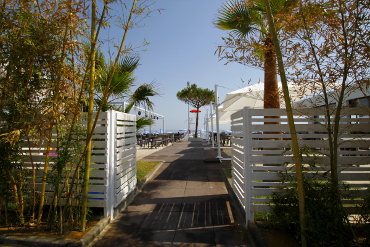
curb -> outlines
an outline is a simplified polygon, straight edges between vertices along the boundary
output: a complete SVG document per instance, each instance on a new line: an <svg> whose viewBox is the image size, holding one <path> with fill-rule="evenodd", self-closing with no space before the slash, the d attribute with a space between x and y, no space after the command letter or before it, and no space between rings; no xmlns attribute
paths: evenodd
<svg viewBox="0 0 370 247"><path fill-rule="evenodd" d="M44 247L86 247L90 245L93 241L105 228L111 221L110 217L106 217L102 219L91 229L79 240L69 239L64 239L60 237L51 238L47 237L42 237L30 236L24 237L16 236L12 236L0 235L0 245L19 245L23 246Z"/></svg>
<svg viewBox="0 0 370 247"><path fill-rule="evenodd" d="M266 242L256 223L252 222L248 222L248 228L252 234L252 236L254 241L258 247L268 247L267 243Z"/></svg>
<svg viewBox="0 0 370 247"><path fill-rule="evenodd" d="M263 236L258 227L255 223L251 222L248 222L248 224L243 223L243 227L247 228L249 231L251 236L254 243L257 247L268 247L268 246ZM231 179L228 178L224 169L222 169L222 173L224 178L227 190L235 205L235 209L236 207L238 212L239 213L244 216L245 214L243 209L237 199L232 189Z"/></svg>

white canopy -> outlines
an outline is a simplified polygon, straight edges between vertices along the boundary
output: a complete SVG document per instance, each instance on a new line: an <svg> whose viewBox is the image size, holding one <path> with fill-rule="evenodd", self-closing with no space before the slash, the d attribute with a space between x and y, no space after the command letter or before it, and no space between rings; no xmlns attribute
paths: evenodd
<svg viewBox="0 0 370 247"><path fill-rule="evenodd" d="M226 94L226 96L224 100L218 108L219 112L219 123L225 124L231 122L231 114L242 109L247 106L251 108L263 108L264 102L264 82L259 82L259 83L236 90ZM289 84L288 86L290 90L290 94L293 101L298 99L298 93L295 89L296 89L293 84ZM285 103L283 97L281 97L281 106L285 108ZM281 84L279 81L279 88L281 88ZM302 95L302 92L300 92L299 95Z"/></svg>

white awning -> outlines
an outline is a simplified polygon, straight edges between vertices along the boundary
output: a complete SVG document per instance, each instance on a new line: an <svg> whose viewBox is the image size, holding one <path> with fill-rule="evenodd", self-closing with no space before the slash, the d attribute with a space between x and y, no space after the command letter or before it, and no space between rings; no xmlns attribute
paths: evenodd
<svg viewBox="0 0 370 247"><path fill-rule="evenodd" d="M224 100L218 108L219 112L219 123L225 124L231 122L231 114L244 108L244 107L257 108L263 108L264 102L264 82L259 82L259 83L236 90L226 94L226 96ZM310 92L297 92L297 88L291 82L288 86L290 90L290 95L293 102ZM286 104L282 96L280 99L281 107L284 108ZM279 87L281 90L281 84L279 81Z"/></svg>

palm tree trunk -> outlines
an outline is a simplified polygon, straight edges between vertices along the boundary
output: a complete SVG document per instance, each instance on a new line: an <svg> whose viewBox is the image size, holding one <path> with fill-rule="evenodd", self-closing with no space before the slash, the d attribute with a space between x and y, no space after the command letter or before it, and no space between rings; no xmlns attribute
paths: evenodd
<svg viewBox="0 0 370 247"><path fill-rule="evenodd" d="M279 90L278 86L277 71L277 63L275 50L273 42L271 38L267 37L265 40L265 50L264 73L264 108L280 108Z"/></svg>
<svg viewBox="0 0 370 247"><path fill-rule="evenodd" d="M272 38L268 34L268 36L264 41L265 52L264 69L264 109L280 108L280 97L278 84L277 71L277 61L275 49ZM281 134L281 132L266 132L266 134ZM276 122L266 122L263 124L279 124ZM281 118L278 116L269 116L266 118ZM279 138L268 138L271 140L279 140Z"/></svg>

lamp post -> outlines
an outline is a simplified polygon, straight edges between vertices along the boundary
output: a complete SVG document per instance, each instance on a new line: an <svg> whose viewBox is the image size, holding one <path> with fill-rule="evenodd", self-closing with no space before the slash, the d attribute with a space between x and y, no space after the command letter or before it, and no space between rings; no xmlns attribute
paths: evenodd
<svg viewBox="0 0 370 247"><path fill-rule="evenodd" d="M188 104L188 128L187 132L188 136L188 141L190 137L190 114L189 109L190 111L189 106L189 102ZM190 87L190 83L188 80L187 85L187 87Z"/></svg>

